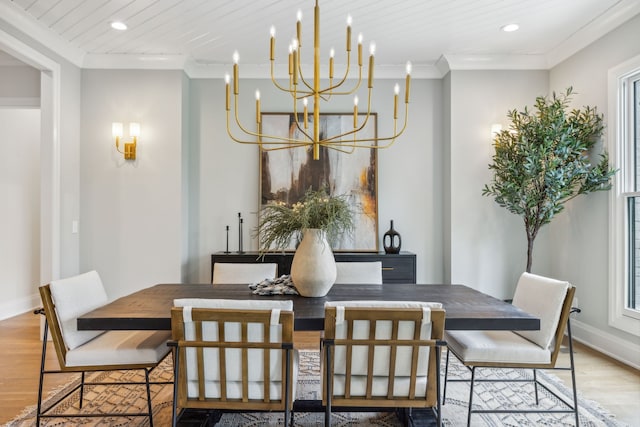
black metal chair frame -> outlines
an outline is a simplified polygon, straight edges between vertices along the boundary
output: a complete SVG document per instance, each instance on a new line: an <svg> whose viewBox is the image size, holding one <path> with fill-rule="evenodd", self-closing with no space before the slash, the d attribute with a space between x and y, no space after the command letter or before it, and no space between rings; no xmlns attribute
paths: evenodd
<svg viewBox="0 0 640 427"><path fill-rule="evenodd" d="M79 369L55 370L49 370L45 368L46 360L48 335L49 331L48 322L43 308L39 308L33 312L45 316L45 321L43 331L41 362L39 379L38 396L36 419L36 426L40 426L40 422L42 418L84 418L107 417L149 417L149 426L153 427L152 407L152 403L150 391L150 385L161 385L172 384L172 381L160 381L158 382L150 381L150 374L158 365L148 368L136 368L144 371L145 377L145 382L97 382L85 381L85 375L86 371ZM105 386L109 386L126 385L146 385L147 407L147 412L137 413L109 413L57 414L48 413L79 389L79 408L82 409L85 386L101 385ZM49 404L47 408L43 409L42 404L44 378L46 374L50 374L73 373L73 372L80 373L80 383L73 387L62 396ZM124 368L120 369L105 369L101 371L126 370L135 370L137 369ZM91 372L99 372L102 370L92 368Z"/></svg>
<svg viewBox="0 0 640 427"><path fill-rule="evenodd" d="M576 426L579 426L579 422L577 393L575 377L575 368L573 352L573 346L570 320L568 317L566 328L570 363L568 367L555 367L543 368L543 370L567 370L571 372L572 389L573 397L573 404L567 401L538 379L536 368L532 368L533 375L531 379L509 379L475 378L476 369L481 368L489 368L485 366L464 366L471 372L471 379L448 379L449 353L453 353L455 357L461 360L454 352L447 348L445 367L445 381L443 393L443 406L446 402L446 394L447 382L470 382L469 403L468 409L467 426L471 426L471 415L485 413L574 413ZM522 382L534 384L535 402L537 406L539 403L538 385L543 388L566 406L566 409L504 409L500 410L472 409L474 384L482 382ZM575 307L570 309L570 313L579 313L581 310ZM503 367L491 366L490 368L497 369L514 369L507 367ZM528 369L519 367L516 369Z"/></svg>

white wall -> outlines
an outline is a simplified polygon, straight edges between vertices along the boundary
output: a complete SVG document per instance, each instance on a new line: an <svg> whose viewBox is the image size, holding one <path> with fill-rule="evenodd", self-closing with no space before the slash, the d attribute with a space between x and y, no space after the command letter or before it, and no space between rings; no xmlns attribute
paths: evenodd
<svg viewBox="0 0 640 427"><path fill-rule="evenodd" d="M40 109L20 109L0 108L0 127L3 136L0 145L4 154L0 158L0 199L3 205L0 214L0 319L19 314L31 308L33 303L31 298L33 290L39 283L40 277Z"/></svg>
<svg viewBox="0 0 640 427"><path fill-rule="evenodd" d="M576 334L581 338L593 342L606 351L611 345L615 346L616 337L640 346L640 338L608 326L608 228L608 211L609 195L605 192L599 192L579 197L568 203L565 211L558 216L550 226L550 234L554 236L550 249L553 261L548 271L555 276L564 278L576 285L578 301L583 312L577 317L579 322ZM573 98L573 105L578 108L587 105L598 107L598 112L605 114L605 123L610 126L607 108L608 104L607 79L609 69L631 58L640 54L640 15L618 28L552 69L550 73L550 85L552 90L561 92L571 85L577 93ZM596 149L603 149L600 142Z"/></svg>
<svg viewBox="0 0 640 427"><path fill-rule="evenodd" d="M191 242L192 254L191 261L197 263L197 267L190 267L190 280L205 282L210 279L210 253L226 249L226 225L230 226L230 251L238 251L237 213L241 212L245 221L243 249L257 251L257 240L251 236L256 225L259 196L259 154L257 146L237 144L231 141L226 132L224 101L224 84L222 80L202 79L191 82L191 168L193 177L191 188L195 195L191 202L191 235L198 243ZM391 218L402 237L402 249L414 252L418 255L417 276L419 282L442 282L442 211L441 152L442 142L441 109L442 89L441 80L415 80L412 83L409 123L407 130L390 149L378 151L378 199L379 239L388 228ZM291 111L290 97L275 93L269 80L248 80L242 82L241 93L249 95L242 100L241 115L248 128L255 129L255 102L252 97L256 88L261 90L263 112ZM378 136L391 135L393 80L378 80L375 86L372 110L378 113ZM322 112L352 112L352 98L348 97L340 102L330 102L331 108Z"/></svg>
<svg viewBox="0 0 640 427"><path fill-rule="evenodd" d="M18 65L14 66L0 66L0 107L15 107L19 106L39 108L40 104L40 71L32 67L25 65Z"/></svg>
<svg viewBox="0 0 640 427"><path fill-rule="evenodd" d="M77 160L78 156L80 108L80 74L79 69L58 55L26 36L18 29L0 17L0 47L14 55L23 62L44 70L43 72L28 72L30 79L19 79L21 87L18 98L32 99L36 94L40 95L40 190L40 262L38 278L24 290L31 296L29 308L39 305L40 299L37 286L56 278L78 273L79 237L71 233L70 227L63 227L78 218L79 193ZM6 304L15 312L23 301L7 300ZM11 313L0 313L3 318ZM30 83L36 87L26 88Z"/></svg>
<svg viewBox="0 0 640 427"><path fill-rule="evenodd" d="M448 168L450 175L450 202L449 229L450 260L446 267L452 283L465 284L499 298L511 298L518 276L526 269L526 236L521 218L500 207L493 199L482 195L482 188L492 180L492 173L488 168L494 152L490 130L493 123L501 123L505 129L509 122L506 116L508 111L515 108L520 109L533 103L536 96L545 94L548 86L548 73L544 71L452 71L450 77L450 155ZM537 271L544 262L543 235L537 238L533 271Z"/></svg>
<svg viewBox="0 0 640 427"><path fill-rule="evenodd" d="M100 273L110 298L115 298L161 282L181 282L183 208L182 162L183 148L182 112L183 72L177 71L82 70L82 105L80 167L81 180L80 229L81 252L80 265L83 271L94 269ZM122 154L117 152L111 134L111 124L116 121L125 123L125 134L128 134L128 122L141 123L141 133L137 146L137 160L125 161Z"/></svg>

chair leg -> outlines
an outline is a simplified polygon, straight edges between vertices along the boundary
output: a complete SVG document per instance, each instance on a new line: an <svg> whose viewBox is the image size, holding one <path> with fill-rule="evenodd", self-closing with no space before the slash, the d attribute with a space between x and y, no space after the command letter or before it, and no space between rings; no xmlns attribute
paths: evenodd
<svg viewBox="0 0 640 427"><path fill-rule="evenodd" d="M470 427L471 423L470 424L471 419L473 394L474 383L475 377L475 372L476 368L474 365L471 369L470 391L469 396L468 412L467 427Z"/></svg>
<svg viewBox="0 0 640 427"><path fill-rule="evenodd" d="M538 385L537 374L537 370L533 368L534 391L535 397L535 402L537 406L539 403Z"/></svg>
<svg viewBox="0 0 640 427"><path fill-rule="evenodd" d="M48 324L45 317L44 327L44 331L42 344L41 361L41 365L39 379L38 398L37 405L36 426L40 425L41 414L42 398L44 376L46 356L47 344L48 328Z"/></svg>
<svg viewBox="0 0 640 427"><path fill-rule="evenodd" d="M149 427L153 427L152 401L151 399L150 388L150 381L149 377L150 375L149 370L148 368L144 368L145 376L146 388L147 400L148 404L149 422Z"/></svg>
<svg viewBox="0 0 640 427"><path fill-rule="evenodd" d="M441 408L441 402L440 398L441 384L439 370L441 363L441 355L440 351L441 351L440 347L436 347L436 365L438 369L436 373L436 386L437 400L436 404L437 410L437 419L436 423L437 427L441 427L442 423ZM446 378L445 380L445 386L446 384ZM445 375L446 377L446 372Z"/></svg>
<svg viewBox="0 0 640 427"><path fill-rule="evenodd" d="M331 365L331 359L330 346L325 346L326 356L326 360L327 364L325 368L326 405L325 410L325 427L330 427L331 423L331 397L332 389L331 385L332 379L329 373L329 368Z"/></svg>
<svg viewBox="0 0 640 427"><path fill-rule="evenodd" d="M82 409L83 403L83 399L85 383L85 374L84 370L81 374L80 396L79 401L79 408Z"/></svg>
<svg viewBox="0 0 640 427"><path fill-rule="evenodd" d="M289 386L290 382L290 350L286 349L285 352L285 361L286 365L285 372L285 379L284 402L285 406L284 419L284 427L288 427L289 423L290 403L290 395L289 397L290 390Z"/></svg>
<svg viewBox="0 0 640 427"><path fill-rule="evenodd" d="M446 394L448 375L448 370L450 351L448 347L447 350L446 354L445 371L444 383L443 387L442 404L443 406L446 402Z"/></svg>
<svg viewBox="0 0 640 427"><path fill-rule="evenodd" d="M173 352L174 362L174 377L173 394L172 417L172 427L177 427L177 407L178 385L178 372L180 360L179 356L180 352L180 348L175 348Z"/></svg>
<svg viewBox="0 0 640 427"><path fill-rule="evenodd" d="M569 351L570 365L571 376L572 382L572 388L574 400L574 411L575 415L576 427L580 426L579 425L578 404L576 383L575 374L575 370L573 353L572 336L570 322L569 318L567 321L567 330Z"/></svg>

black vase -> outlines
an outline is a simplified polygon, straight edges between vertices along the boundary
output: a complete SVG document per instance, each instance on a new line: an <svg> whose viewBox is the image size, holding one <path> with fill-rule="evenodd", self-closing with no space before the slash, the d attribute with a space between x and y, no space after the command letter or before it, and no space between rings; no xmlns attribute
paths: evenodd
<svg viewBox="0 0 640 427"><path fill-rule="evenodd" d="M400 252L401 244L401 237L399 233L394 229L394 223L392 219L390 222L390 229L384 234L383 239L383 246L386 254L396 254Z"/></svg>

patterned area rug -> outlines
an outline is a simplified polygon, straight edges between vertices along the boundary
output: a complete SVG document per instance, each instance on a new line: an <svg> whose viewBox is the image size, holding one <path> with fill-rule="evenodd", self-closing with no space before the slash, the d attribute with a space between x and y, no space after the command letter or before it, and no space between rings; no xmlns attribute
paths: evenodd
<svg viewBox="0 0 640 427"><path fill-rule="evenodd" d="M137 412L145 409L144 387L123 385L119 386L96 386L86 393L82 412ZM573 414L490 414L473 414L472 425L485 427L504 426L574 426ZM477 385L478 396L474 398L474 405L482 401L482 407L499 408L516 405L529 405L532 385L517 383L505 384L493 383L486 385ZM321 399L319 371L319 353L315 351L300 351L300 367L296 397L300 399ZM466 426L468 383L450 383L447 390L447 403L443 407L444 426ZM402 425L394 413L365 413L347 412L332 414L332 426L376 426L393 427ZM65 426L72 425L95 426L148 426L148 418L126 417L115 418L55 419L44 419L41 426ZM223 414L216 426L282 426L283 414L245 413ZM626 425L618 422L595 402L579 399L580 425L586 427L604 426L621 427ZM154 426L171 426L172 387L168 385L154 385L152 391L154 414ZM555 392L569 400L572 393L555 376L539 371L539 377ZM324 424L324 413L295 413L295 426L320 426ZM35 406L24 409L22 414L5 426L13 427L35 426ZM143 374L136 372L124 371L120 372L94 374L96 379L106 381L128 380L135 376L139 381ZM68 414L78 413L78 393L75 393L55 409L55 413ZM152 380L164 381L172 379L171 361L169 357L152 374ZM468 371L453 358L449 370L450 378L468 378ZM540 405L546 408L557 408L561 405L553 395L541 389ZM490 370L491 377L518 378L531 374L514 370ZM59 396L75 384L71 383L55 391L49 398Z"/></svg>

